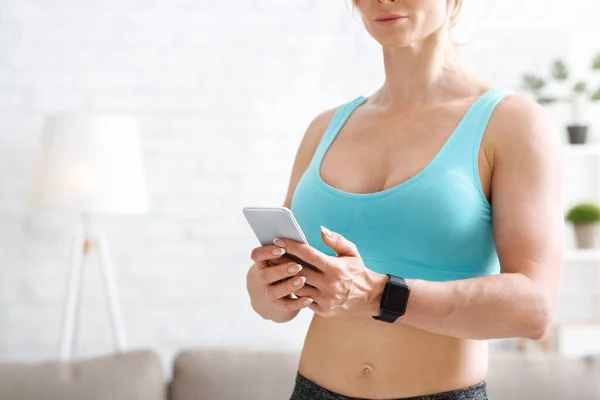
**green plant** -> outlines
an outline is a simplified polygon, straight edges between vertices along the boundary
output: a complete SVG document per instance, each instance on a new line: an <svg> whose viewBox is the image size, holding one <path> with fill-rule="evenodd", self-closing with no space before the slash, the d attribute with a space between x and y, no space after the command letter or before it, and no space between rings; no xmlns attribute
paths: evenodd
<svg viewBox="0 0 600 400"><path fill-rule="evenodd" d="M600 209L597 205L589 203L584 203L575 206L570 209L566 216L566 219L574 224L587 224L594 223L600 221Z"/></svg>
<svg viewBox="0 0 600 400"><path fill-rule="evenodd" d="M550 68L550 78L546 79L538 75L529 73L523 75L522 80L523 89L531 93L539 104L546 105L560 102L564 102L571 105L572 119L574 123L578 123L580 118L580 101L585 100L593 102L600 101L600 86L596 89L590 89L590 85L581 79L574 82L570 82L570 72L568 67L563 60L557 59L552 64ZM547 85L549 79L553 80L564 88L566 85L566 94L560 95L551 95L546 93ZM593 58L591 65L592 71L600 71L600 53Z"/></svg>

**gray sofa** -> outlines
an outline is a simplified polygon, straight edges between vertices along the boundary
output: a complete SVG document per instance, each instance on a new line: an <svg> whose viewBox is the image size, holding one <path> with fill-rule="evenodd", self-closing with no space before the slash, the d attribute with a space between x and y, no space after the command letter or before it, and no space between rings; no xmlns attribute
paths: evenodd
<svg viewBox="0 0 600 400"><path fill-rule="evenodd" d="M264 399L269 400L288 399L293 387L299 354L295 352L269 352L214 348L184 351L175 358L170 382L166 381L161 360L152 350L141 350L118 355L79 361L71 364L51 363L29 364L0 364L0 400L78 399L93 400L208 400ZM600 400L600 358L574 359L565 359L554 356L524 355L495 355L490 358L490 368L487 380L490 400Z"/></svg>

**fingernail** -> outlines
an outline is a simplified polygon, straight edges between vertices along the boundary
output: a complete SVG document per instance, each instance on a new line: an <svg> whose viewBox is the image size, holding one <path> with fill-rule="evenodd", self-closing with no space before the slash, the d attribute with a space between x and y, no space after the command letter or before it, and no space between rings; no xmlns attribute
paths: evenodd
<svg viewBox="0 0 600 400"><path fill-rule="evenodd" d="M275 248L275 250L274 248L272 252L273 254L274 255L279 256L284 254L285 252L286 251L282 248Z"/></svg>
<svg viewBox="0 0 600 400"><path fill-rule="evenodd" d="M302 266L298 264L294 264L296 265L293 265L288 268L288 272L291 273L296 273L302 270Z"/></svg>
<svg viewBox="0 0 600 400"><path fill-rule="evenodd" d="M312 305L313 299L309 298L307 299L306 299L301 303L305 306L309 306L311 303Z"/></svg>
<svg viewBox="0 0 600 400"><path fill-rule="evenodd" d="M297 287L302 285L304 283L305 277L299 277L295 279L294 279L292 283L293 285Z"/></svg>
<svg viewBox="0 0 600 400"><path fill-rule="evenodd" d="M332 232L325 227L324 226L320 226L321 230L326 236L331 238L333 236Z"/></svg>
<svg viewBox="0 0 600 400"><path fill-rule="evenodd" d="M285 247L285 241L281 239L277 238L278 239L274 239L273 243L278 246L283 247Z"/></svg>

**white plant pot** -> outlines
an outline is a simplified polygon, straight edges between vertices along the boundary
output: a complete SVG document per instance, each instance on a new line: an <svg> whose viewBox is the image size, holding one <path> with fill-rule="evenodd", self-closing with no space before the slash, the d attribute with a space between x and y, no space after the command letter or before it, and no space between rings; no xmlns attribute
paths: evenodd
<svg viewBox="0 0 600 400"><path fill-rule="evenodd" d="M598 223L592 223L590 224L576 224L574 225L576 240L579 249L591 249L595 247L597 239L597 231Z"/></svg>

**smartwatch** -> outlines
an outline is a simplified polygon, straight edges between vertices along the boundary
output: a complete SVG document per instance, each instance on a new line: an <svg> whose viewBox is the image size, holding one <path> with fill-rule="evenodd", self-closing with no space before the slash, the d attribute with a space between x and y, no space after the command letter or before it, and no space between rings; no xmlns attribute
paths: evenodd
<svg viewBox="0 0 600 400"><path fill-rule="evenodd" d="M405 313L410 292L410 289L403 278L394 276L389 274L385 274L390 278L386 283L382 296L380 306L381 316L373 316L374 319L390 323L394 322Z"/></svg>

